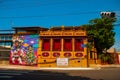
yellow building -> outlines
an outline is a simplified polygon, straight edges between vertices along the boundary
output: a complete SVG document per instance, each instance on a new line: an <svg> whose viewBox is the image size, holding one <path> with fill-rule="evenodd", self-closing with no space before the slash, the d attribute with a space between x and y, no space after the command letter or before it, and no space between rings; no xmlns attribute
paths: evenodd
<svg viewBox="0 0 120 80"><path fill-rule="evenodd" d="M76 27L69 26L67 27L61 26L63 27L57 27L51 28L48 30L44 30L40 31L40 36L38 51L38 66L41 67L86 67L88 66L87 51L86 45L87 43L87 38L86 31L81 29L82 28L78 26Z"/></svg>

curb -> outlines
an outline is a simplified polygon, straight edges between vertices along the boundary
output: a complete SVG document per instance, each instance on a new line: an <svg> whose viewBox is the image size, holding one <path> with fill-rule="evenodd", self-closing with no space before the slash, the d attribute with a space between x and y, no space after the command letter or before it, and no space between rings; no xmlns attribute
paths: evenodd
<svg viewBox="0 0 120 80"><path fill-rule="evenodd" d="M120 65L102 65L99 67L104 68L120 68Z"/></svg>
<svg viewBox="0 0 120 80"><path fill-rule="evenodd" d="M22 70L100 70L102 68L120 68L120 65L97 65L93 67L84 68L76 67L75 68L71 67L68 68L64 67L66 68L56 67L53 68L49 67L42 67L32 66L28 66L16 65L12 65L6 64L8 65L4 64L1 64L0 67L0 69L9 69Z"/></svg>
<svg viewBox="0 0 120 80"><path fill-rule="evenodd" d="M37 67L31 66L27 66L13 65L0 65L0 69L9 69L22 70L98 70L102 68L98 67L94 67L94 68L89 67L91 68L78 68L80 67L72 68L74 67L65 68L57 67L59 68L54 67L56 68L47 67L43 68L45 67Z"/></svg>

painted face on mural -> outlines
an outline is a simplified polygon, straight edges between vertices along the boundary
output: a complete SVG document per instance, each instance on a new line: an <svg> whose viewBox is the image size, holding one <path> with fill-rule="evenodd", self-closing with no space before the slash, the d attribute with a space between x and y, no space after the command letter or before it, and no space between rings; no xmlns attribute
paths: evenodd
<svg viewBox="0 0 120 80"><path fill-rule="evenodd" d="M31 44L29 47L28 45L28 50L32 50L33 48Z"/></svg>
<svg viewBox="0 0 120 80"><path fill-rule="evenodd" d="M16 40L14 44L16 45L14 46L16 46L20 45L19 44L18 40L17 42Z"/></svg>

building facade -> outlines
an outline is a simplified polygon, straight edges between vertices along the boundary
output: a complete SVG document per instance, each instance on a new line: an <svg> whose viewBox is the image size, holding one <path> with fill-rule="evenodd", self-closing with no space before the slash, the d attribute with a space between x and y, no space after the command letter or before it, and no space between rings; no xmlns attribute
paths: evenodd
<svg viewBox="0 0 120 80"><path fill-rule="evenodd" d="M64 26L60 27L52 28L46 31L40 31L39 45L38 52L38 66L41 67L87 67L87 52L86 43L87 45L86 31L81 29L81 27L65 27Z"/></svg>
<svg viewBox="0 0 120 80"><path fill-rule="evenodd" d="M34 27L15 27L15 32L12 37L12 47L10 53L10 61L9 59L10 64L25 65L35 65L39 67L89 67L89 64L93 63L90 61L92 55L92 58L95 57L96 53L92 54L90 54L89 50L88 50L86 45L88 42L87 37L86 30L81 28L80 26L74 26L76 27L71 26L67 26L67 27L62 26L60 27L53 27L49 29L48 28ZM95 60L92 59L94 65L96 63Z"/></svg>
<svg viewBox="0 0 120 80"><path fill-rule="evenodd" d="M0 30L0 46L3 47L11 48L12 44L12 36L14 32L13 30Z"/></svg>
<svg viewBox="0 0 120 80"><path fill-rule="evenodd" d="M11 49L12 43L12 36L14 32L11 30L0 30L0 62L1 64L6 63L8 63L9 59L9 55L11 54L9 54Z"/></svg>

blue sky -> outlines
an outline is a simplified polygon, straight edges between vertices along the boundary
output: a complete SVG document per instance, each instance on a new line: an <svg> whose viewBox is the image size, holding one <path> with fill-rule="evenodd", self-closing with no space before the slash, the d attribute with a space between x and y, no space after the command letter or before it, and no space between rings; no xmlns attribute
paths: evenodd
<svg viewBox="0 0 120 80"><path fill-rule="evenodd" d="M77 26L81 25L88 24L89 20L96 18L100 18L100 12L103 11L111 11L116 12L117 17L118 21L117 20L116 24L120 24L120 0L0 0L0 30L12 29L12 27L22 26L35 26L48 27L48 28L52 26L62 26L60 25L69 26ZM120 47L118 44L120 37L120 26L115 26L116 37L115 35L116 40L115 47L117 46L117 48Z"/></svg>

